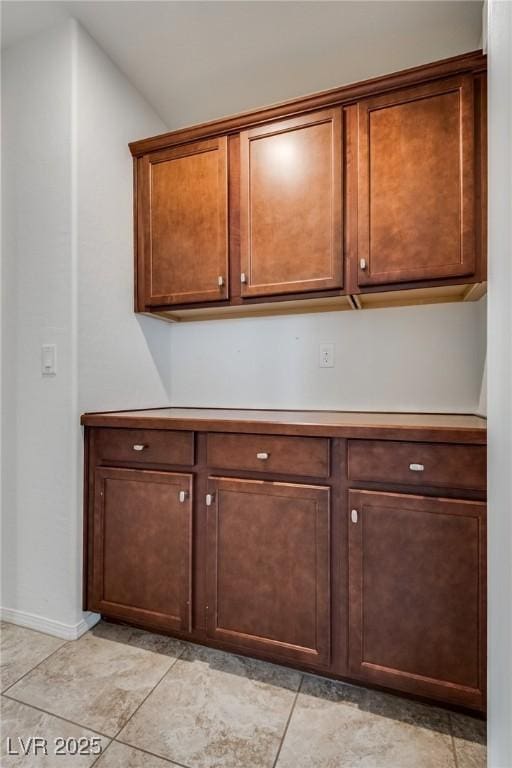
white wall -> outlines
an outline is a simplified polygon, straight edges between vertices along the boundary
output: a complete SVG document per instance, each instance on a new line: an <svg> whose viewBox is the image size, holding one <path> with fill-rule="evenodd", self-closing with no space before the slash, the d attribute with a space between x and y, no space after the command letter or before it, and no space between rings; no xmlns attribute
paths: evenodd
<svg viewBox="0 0 512 768"><path fill-rule="evenodd" d="M131 192L132 166L128 140L166 129L149 106L73 20L23 41L3 52L2 87L4 256L2 325L4 348L3 384L4 440L2 540L2 615L70 638L83 628L81 605L82 504L81 499L82 439L78 415L83 410L169 404L169 327L155 320L135 317L132 310L132 268L133 258ZM40 368L40 344L57 343L57 377L42 378Z"/></svg>
<svg viewBox="0 0 512 768"><path fill-rule="evenodd" d="M261 318L199 322L173 326L171 361L173 405L184 406L333 409L391 411L471 412L478 408L485 354L485 302L453 304ZM335 343L335 368L319 368L319 345L323 342Z"/></svg>
<svg viewBox="0 0 512 768"><path fill-rule="evenodd" d="M75 412L77 431L77 509L81 524L82 492L83 436L78 427L80 414L86 411L152 407L170 404L170 326L155 319L135 315L133 311L133 165L127 143L140 136L164 132L166 127L148 104L79 24L71 21L74 57L73 86L74 159L76 178L75 226L77 261L77 406ZM77 562L81 562L82 524L77 542ZM80 601L82 570L77 571L77 594Z"/></svg>
<svg viewBox="0 0 512 768"><path fill-rule="evenodd" d="M3 186L4 220L3 256L7 280L4 289L3 324L4 344L4 436L3 581L2 606L52 618L55 622L74 623L77 615L76 596L70 575L75 569L75 548L69 546L76 524L75 489L69 471L69 456L75 441L71 412L73 394L71 356L73 343L71 322L72 302L70 193L71 137L69 116L70 102L70 41L66 24L4 52L2 72ZM59 344L58 377L42 379L40 368L40 345L44 342Z"/></svg>
<svg viewBox="0 0 512 768"><path fill-rule="evenodd" d="M489 0L488 33L489 78L489 293L488 316L488 439L489 619L489 694L488 731L490 768L510 768L512 764L512 310L511 306L512 284L512 222L510 209L512 197L512 3Z"/></svg>
<svg viewBox="0 0 512 768"><path fill-rule="evenodd" d="M135 315L133 311L133 254L132 159L127 145L133 138L164 132L166 127L140 95L80 25L75 24L76 58L75 102L76 106L77 208L79 363L78 378L80 410L117 409L167 405L170 401L170 325L154 319Z"/></svg>

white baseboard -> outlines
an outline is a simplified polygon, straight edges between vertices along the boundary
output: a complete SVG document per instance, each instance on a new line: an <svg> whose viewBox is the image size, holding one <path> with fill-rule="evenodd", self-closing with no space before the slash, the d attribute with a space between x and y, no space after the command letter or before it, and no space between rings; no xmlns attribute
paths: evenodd
<svg viewBox="0 0 512 768"><path fill-rule="evenodd" d="M100 615L95 613L88 612L83 614L82 618L77 624L71 625L37 615L13 609L0 607L0 619L4 621L44 633L67 640L76 640L94 626L100 619Z"/></svg>

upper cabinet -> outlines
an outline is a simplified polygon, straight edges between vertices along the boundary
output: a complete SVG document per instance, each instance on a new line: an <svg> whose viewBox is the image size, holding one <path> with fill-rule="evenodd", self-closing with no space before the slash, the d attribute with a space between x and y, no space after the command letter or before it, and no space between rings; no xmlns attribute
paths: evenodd
<svg viewBox="0 0 512 768"><path fill-rule="evenodd" d="M227 139L222 137L147 154L140 160L138 172L138 273L139 303L145 307L217 301L228 297L228 214Z"/></svg>
<svg viewBox="0 0 512 768"><path fill-rule="evenodd" d="M485 291L486 189L486 59L479 51L377 79L133 143L129 146L135 158L136 222L136 310L176 320L227 314L317 309L361 309L369 306L478 298Z"/></svg>
<svg viewBox="0 0 512 768"><path fill-rule="evenodd" d="M471 77L459 77L419 87L410 88L362 101L357 105L357 281L359 286L420 281L471 275L475 272L475 192L474 165L475 151L473 82Z"/></svg>
<svg viewBox="0 0 512 768"><path fill-rule="evenodd" d="M342 115L340 107L244 131L240 135L240 243L242 296L259 296L337 288L341 288L343 260L342 245Z"/></svg>

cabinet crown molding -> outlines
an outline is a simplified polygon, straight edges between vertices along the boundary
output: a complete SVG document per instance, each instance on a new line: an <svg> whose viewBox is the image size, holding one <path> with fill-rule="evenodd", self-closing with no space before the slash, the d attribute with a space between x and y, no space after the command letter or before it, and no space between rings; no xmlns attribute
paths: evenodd
<svg viewBox="0 0 512 768"><path fill-rule="evenodd" d="M305 112L336 106L349 104L359 99L405 87L429 82L438 79L460 74L484 72L487 68L487 57L480 49L464 54L358 82L319 92L266 107L254 109L234 115L187 127L152 137L131 142L129 146L132 156L136 158L153 151L169 148L196 140L210 138L218 135L235 133L243 129L251 128L275 119L292 117Z"/></svg>

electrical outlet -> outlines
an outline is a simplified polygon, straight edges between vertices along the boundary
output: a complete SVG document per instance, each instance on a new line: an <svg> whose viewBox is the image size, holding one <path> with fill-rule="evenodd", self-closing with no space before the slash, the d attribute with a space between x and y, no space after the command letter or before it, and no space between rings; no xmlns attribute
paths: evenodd
<svg viewBox="0 0 512 768"><path fill-rule="evenodd" d="M334 367L334 343L321 343L320 346L320 350L319 367L328 368Z"/></svg>

